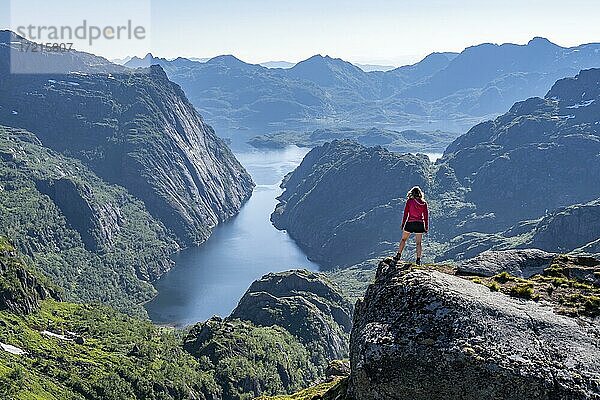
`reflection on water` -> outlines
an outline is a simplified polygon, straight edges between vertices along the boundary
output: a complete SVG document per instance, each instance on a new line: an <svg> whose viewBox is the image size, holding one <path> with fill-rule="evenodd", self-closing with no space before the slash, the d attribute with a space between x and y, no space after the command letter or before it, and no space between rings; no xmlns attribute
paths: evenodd
<svg viewBox="0 0 600 400"><path fill-rule="evenodd" d="M153 322L179 326L188 325L215 315L225 316L231 312L251 282L269 272L298 268L317 270L319 266L307 260L305 255L285 233L275 229L270 222L269 217L277 202L275 198L282 192L279 186L281 179L298 165L308 150L294 147L285 150L251 151L235 155L251 174L257 186L252 196L238 215L228 222L217 227L208 241L201 246L185 250L173 256L177 266L154 284L160 294L145 306Z"/></svg>

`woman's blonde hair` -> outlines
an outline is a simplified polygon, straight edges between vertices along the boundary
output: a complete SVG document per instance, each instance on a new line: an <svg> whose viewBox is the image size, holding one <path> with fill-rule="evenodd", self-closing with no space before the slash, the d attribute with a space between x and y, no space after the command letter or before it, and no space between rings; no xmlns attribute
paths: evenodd
<svg viewBox="0 0 600 400"><path fill-rule="evenodd" d="M423 201L425 201L425 198L424 193L420 187L418 186L414 186L407 194L407 198L409 199L413 198L415 199L419 199Z"/></svg>

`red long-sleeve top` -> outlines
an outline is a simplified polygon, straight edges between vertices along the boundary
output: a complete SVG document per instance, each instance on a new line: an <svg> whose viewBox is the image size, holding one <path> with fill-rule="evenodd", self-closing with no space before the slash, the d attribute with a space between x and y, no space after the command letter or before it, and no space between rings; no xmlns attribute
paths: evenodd
<svg viewBox="0 0 600 400"><path fill-rule="evenodd" d="M409 198L406 203L402 223L402 228L408 222L424 222L425 230L428 231L429 218L428 217L428 208L427 203L421 200L413 198Z"/></svg>

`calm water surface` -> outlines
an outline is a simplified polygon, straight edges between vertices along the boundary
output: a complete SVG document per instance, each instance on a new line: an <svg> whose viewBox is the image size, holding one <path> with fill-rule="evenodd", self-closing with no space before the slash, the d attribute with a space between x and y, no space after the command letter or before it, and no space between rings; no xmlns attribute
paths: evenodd
<svg viewBox="0 0 600 400"><path fill-rule="evenodd" d="M275 198L282 193L279 184L283 176L294 169L309 150L292 147L284 150L250 151L235 154L249 172L257 186L252 196L238 215L228 222L217 227L208 241L201 246L185 250L172 257L177 265L155 284L159 294L145 306L150 317L156 323L183 326L207 319L214 315L226 316L232 311L243 294L252 282L266 273L294 268L305 268L318 271L318 266L310 261L285 232L278 231L271 224L269 218L277 202Z"/></svg>

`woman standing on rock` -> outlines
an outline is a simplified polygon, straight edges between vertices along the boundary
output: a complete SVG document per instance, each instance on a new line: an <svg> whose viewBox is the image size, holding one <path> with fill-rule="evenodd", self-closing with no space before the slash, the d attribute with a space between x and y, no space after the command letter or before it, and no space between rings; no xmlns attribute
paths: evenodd
<svg viewBox="0 0 600 400"><path fill-rule="evenodd" d="M429 225L428 210L428 206L424 198L424 194L420 187L415 186L407 194L408 199L405 206L402 222L402 227L403 231L397 254L393 258L395 262L399 261L407 241L411 233L415 233L416 245L416 264L421 265L422 247L422 234L428 232Z"/></svg>

